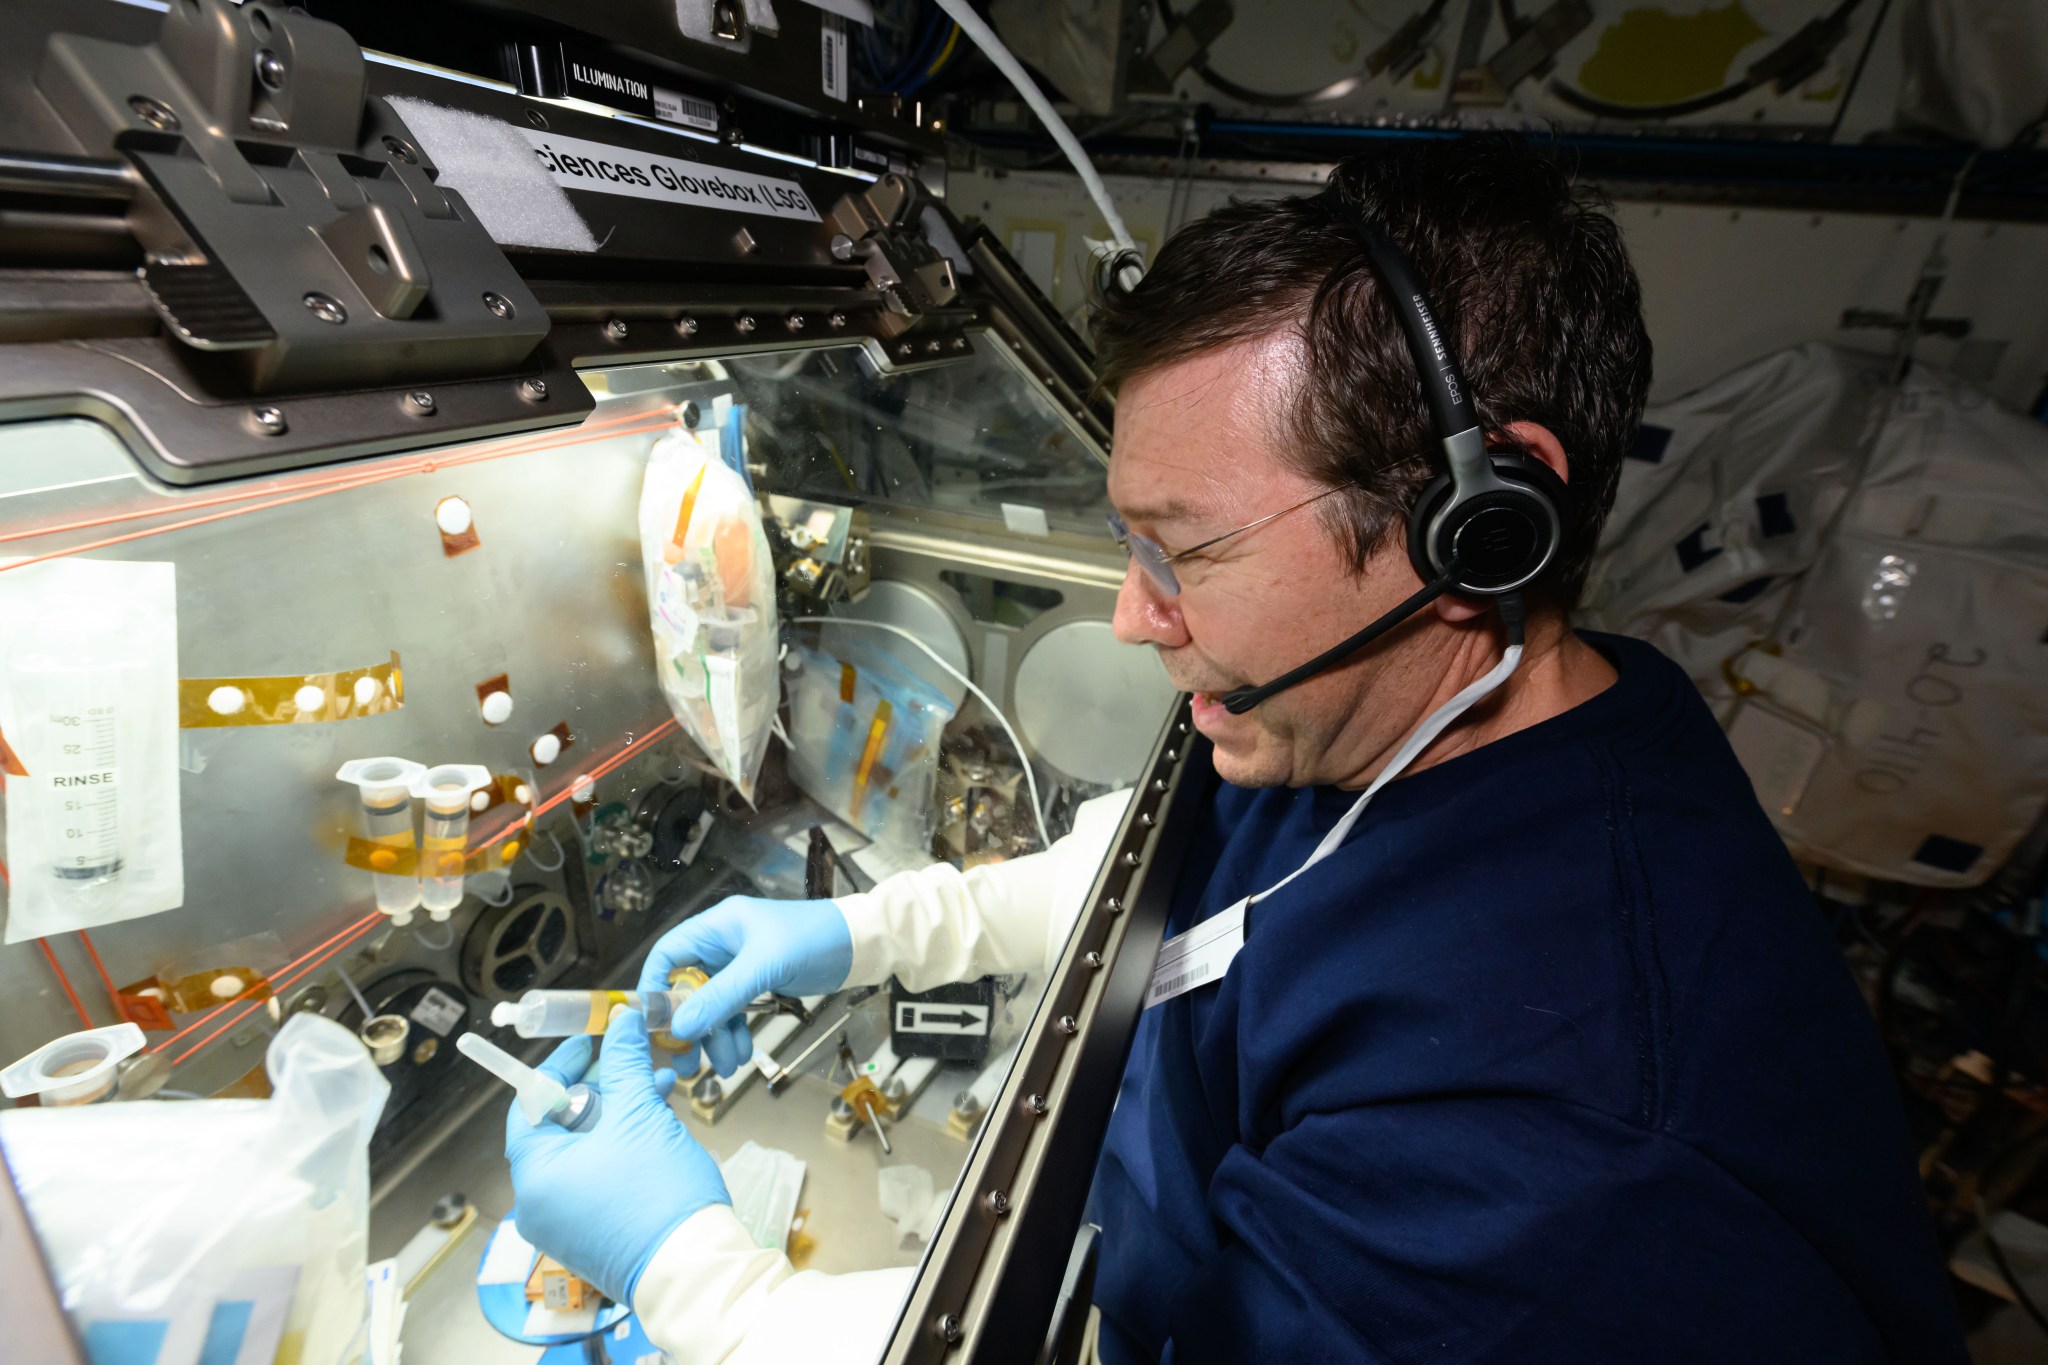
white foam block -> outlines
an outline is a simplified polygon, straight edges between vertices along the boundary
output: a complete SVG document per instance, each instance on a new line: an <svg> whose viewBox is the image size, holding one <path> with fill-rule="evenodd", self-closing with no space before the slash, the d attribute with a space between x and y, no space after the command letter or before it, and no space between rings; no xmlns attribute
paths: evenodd
<svg viewBox="0 0 2048 1365"><path fill-rule="evenodd" d="M515 1283L525 1283L538 1257L538 1251L519 1234L512 1219L508 1218L498 1226L479 1271L477 1281L481 1285Z"/></svg>
<svg viewBox="0 0 2048 1365"><path fill-rule="evenodd" d="M502 244L592 252L600 243L519 130L498 120L411 97L392 97L388 101L440 169L439 184L457 191L495 241Z"/></svg>
<svg viewBox="0 0 2048 1365"><path fill-rule="evenodd" d="M553 1310L535 1302L531 1307L522 1329L522 1335L527 1338L590 1333L595 1327L599 1312L598 1304L593 1303L579 1310Z"/></svg>

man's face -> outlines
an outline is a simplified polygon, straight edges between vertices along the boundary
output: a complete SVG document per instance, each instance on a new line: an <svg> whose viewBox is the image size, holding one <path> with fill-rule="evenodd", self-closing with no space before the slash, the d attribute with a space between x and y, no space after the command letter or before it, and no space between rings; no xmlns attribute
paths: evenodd
<svg viewBox="0 0 2048 1365"><path fill-rule="evenodd" d="M1353 634L1420 586L1398 540L1374 553L1363 575L1355 574L1316 503L1172 564L1182 591L1169 597L1133 562L1120 589L1114 623L1120 641L1154 645L1173 682L1195 695L1194 724L1214 742L1216 770L1228 781L1245 786L1345 784L1375 763L1415 719L1397 699L1426 672L1403 643L1423 621L1413 622L1380 645L1235 717L1218 698L1234 688L1267 682ZM1287 327L1264 338L1210 351L1130 378L1119 392L1108 492L1131 530L1157 540L1170 555L1325 491L1282 459L1288 410L1300 373L1300 337Z"/></svg>

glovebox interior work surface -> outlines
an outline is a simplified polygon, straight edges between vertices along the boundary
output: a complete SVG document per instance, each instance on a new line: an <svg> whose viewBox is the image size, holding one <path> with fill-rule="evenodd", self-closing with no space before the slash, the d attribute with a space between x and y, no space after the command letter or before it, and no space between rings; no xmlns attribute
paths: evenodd
<svg viewBox="0 0 2048 1365"><path fill-rule="evenodd" d="M730 894L838 894L944 859L965 867L1028 856L1065 832L1084 803L1131 783L1173 700L1149 656L1103 700L1111 730L1138 732L1132 760L1053 762L1012 723L1037 689L1028 645L1079 669L1103 654L1114 574L1062 565L1063 548L1101 527L1103 467L1091 445L985 334L972 354L941 368L892 374L858 343L587 372L598 407L581 425L184 490L153 483L113 429L74 417L0 424L0 729L8 887L0 982L22 1006L0 1014L0 1058L25 1057L83 1023L49 976L44 948L113 1000L136 1030L115 1043L119 1096L265 1096L264 1048L281 1020L323 1013L370 1041L391 1091L369 1142L373 1172L389 1187L448 1132L475 1135L474 1100L505 1093L454 1045L472 1030L531 1060L553 1045L491 1024L490 1009L530 990L629 987L648 943L667 925ZM820 1270L916 1262L1046 987L1043 968L938 988L756 1002L755 1063L722 1080L685 1052L676 1109L726 1165L740 1215L759 1239ZM887 532L920 535L928 583L892 585ZM930 659L918 617L876 605L938 602L957 628ZM157 1100L132 1106L137 1179L166 1180L146 1157ZM1012 541L1004 576L972 560ZM883 626L805 624L845 613Z"/></svg>

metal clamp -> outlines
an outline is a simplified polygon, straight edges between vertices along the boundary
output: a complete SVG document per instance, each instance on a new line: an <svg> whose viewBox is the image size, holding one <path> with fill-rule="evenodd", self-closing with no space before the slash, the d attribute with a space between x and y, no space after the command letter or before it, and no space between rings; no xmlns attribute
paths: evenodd
<svg viewBox="0 0 2048 1365"><path fill-rule="evenodd" d="M169 331L190 348L230 358L254 393L495 375L519 367L546 336L549 319L460 197L435 184L436 171L402 121L382 99L368 96L362 51L340 27L262 3L174 0L154 43L135 45L63 33L50 36L37 85L88 155L123 158L141 182L128 221L145 254L140 278Z"/></svg>
<svg viewBox="0 0 2048 1365"><path fill-rule="evenodd" d="M909 177L893 173L882 177L871 186L844 194L831 211L830 222L835 231L831 246L833 256L843 261L862 260L870 282L884 297L883 336L895 337L935 314L957 328L971 318L971 310L958 302L960 292L952 260L929 242L920 223L929 200L921 186Z"/></svg>

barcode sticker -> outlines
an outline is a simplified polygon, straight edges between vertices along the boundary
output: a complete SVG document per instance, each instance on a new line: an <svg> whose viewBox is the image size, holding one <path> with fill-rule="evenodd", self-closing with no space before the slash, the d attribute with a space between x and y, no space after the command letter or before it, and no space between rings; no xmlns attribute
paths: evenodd
<svg viewBox="0 0 2048 1365"><path fill-rule="evenodd" d="M848 66L846 32L846 21L842 16L828 14L821 16L821 47L822 87L825 97L845 102L848 95Z"/></svg>
<svg viewBox="0 0 2048 1365"><path fill-rule="evenodd" d="M661 120L713 133L718 131L719 124L717 107L709 101L654 86L651 91L655 113Z"/></svg>
<svg viewBox="0 0 2048 1365"><path fill-rule="evenodd" d="M1161 945L1146 998L1147 1008L1199 987L1222 976L1244 944L1244 917L1250 901L1246 898Z"/></svg>
<svg viewBox="0 0 2048 1365"><path fill-rule="evenodd" d="M1190 970L1184 971L1153 986L1153 993L1159 998L1167 998L1204 981L1212 974L1212 964L1203 961Z"/></svg>
<svg viewBox="0 0 2048 1365"><path fill-rule="evenodd" d="M410 1019L430 1029L439 1036L446 1037L452 1027L463 1020L467 1012L462 1004L437 988L430 988L408 1014Z"/></svg>

